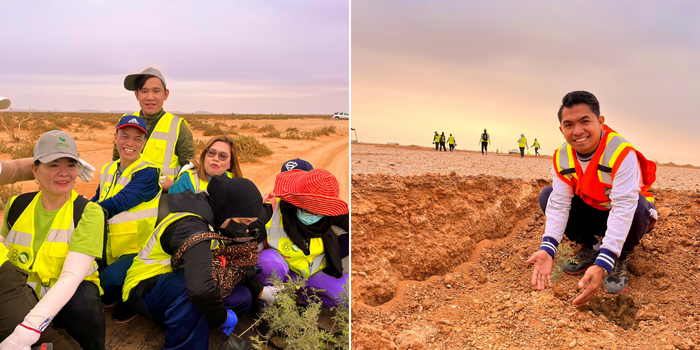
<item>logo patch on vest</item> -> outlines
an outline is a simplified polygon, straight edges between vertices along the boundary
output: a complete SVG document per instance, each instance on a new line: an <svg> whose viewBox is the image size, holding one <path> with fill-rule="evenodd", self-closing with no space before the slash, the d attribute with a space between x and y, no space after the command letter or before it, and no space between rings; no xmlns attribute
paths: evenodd
<svg viewBox="0 0 700 350"><path fill-rule="evenodd" d="M298 252L301 250L294 244L292 244L291 248L294 252Z"/></svg>
<svg viewBox="0 0 700 350"><path fill-rule="evenodd" d="M10 259L14 262L16 262L18 259L19 253L17 249L13 249L10 255Z"/></svg>
<svg viewBox="0 0 700 350"><path fill-rule="evenodd" d="M26 252L22 252L24 253L19 254L19 262L23 264L27 263L29 258L28 254Z"/></svg>
<svg viewBox="0 0 700 350"><path fill-rule="evenodd" d="M291 244L290 242L286 242L282 244L281 249L286 252L290 250L291 248Z"/></svg>

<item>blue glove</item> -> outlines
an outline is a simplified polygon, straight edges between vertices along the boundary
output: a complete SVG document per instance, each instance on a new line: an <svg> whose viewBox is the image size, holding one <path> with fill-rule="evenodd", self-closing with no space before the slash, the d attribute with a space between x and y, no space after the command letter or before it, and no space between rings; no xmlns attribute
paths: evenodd
<svg viewBox="0 0 700 350"><path fill-rule="evenodd" d="M232 333L238 321L236 314L232 311L231 310L227 310L227 318L225 322L221 327L222 328L225 335L228 336Z"/></svg>

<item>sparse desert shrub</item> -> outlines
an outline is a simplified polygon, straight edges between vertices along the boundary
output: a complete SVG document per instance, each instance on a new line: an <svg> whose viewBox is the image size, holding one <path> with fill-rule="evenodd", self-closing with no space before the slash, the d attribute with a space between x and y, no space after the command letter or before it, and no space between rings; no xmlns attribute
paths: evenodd
<svg viewBox="0 0 700 350"><path fill-rule="evenodd" d="M258 158L268 156L274 153L273 151L263 143L258 140L258 139L251 135L240 135L233 138L234 142L235 142L238 149L238 154L239 158L243 163L252 162L257 162Z"/></svg>
<svg viewBox="0 0 700 350"><path fill-rule="evenodd" d="M224 130L221 127L221 125L217 123L218 124L211 125L207 125L207 126L204 130L203 136L212 136L225 134Z"/></svg>
<svg viewBox="0 0 700 350"><path fill-rule="evenodd" d="M194 139L194 144L195 150L194 155L195 153L195 158L198 158L202 151L205 149L206 141L198 139L196 139L195 141Z"/></svg>
<svg viewBox="0 0 700 350"><path fill-rule="evenodd" d="M336 126L332 125L326 125L326 126L315 128L311 133L315 136L326 136L336 132Z"/></svg>
<svg viewBox="0 0 700 350"><path fill-rule="evenodd" d="M275 129L270 131L266 134L263 134L263 137L272 138L280 138L281 136L281 132L278 130Z"/></svg>
<svg viewBox="0 0 700 350"><path fill-rule="evenodd" d="M17 195L22 194L22 185L13 184L4 185L0 186L0 206L4 207L7 202L14 196Z"/></svg>
<svg viewBox="0 0 700 350"><path fill-rule="evenodd" d="M259 127L257 126L252 124L245 122L247 123L243 123L240 127L240 130L256 129Z"/></svg>
<svg viewBox="0 0 700 350"><path fill-rule="evenodd" d="M103 129L104 127L102 123L98 120L84 118L86 119L82 119L77 126L84 127L91 129Z"/></svg>
<svg viewBox="0 0 700 350"><path fill-rule="evenodd" d="M552 262L553 266L552 265L553 270L550 279L553 284L557 282L562 275L563 271L562 266L569 261L569 257L572 253L571 246L562 242L558 247L556 256Z"/></svg>
<svg viewBox="0 0 700 350"><path fill-rule="evenodd" d="M259 128L258 131L262 133L266 133L277 129L276 128L273 124L265 124L265 125Z"/></svg>
<svg viewBox="0 0 700 350"><path fill-rule="evenodd" d="M335 314L332 318L336 328L340 331L338 337L318 327L318 323L322 303L319 297L311 291L306 293L306 281L302 280L282 283L279 277L273 275L273 285L281 289L275 297L275 303L265 308L259 318L269 323L271 339L278 346L287 349L349 349L349 311L347 306L342 306L335 310ZM263 349L263 344L267 345L268 341L262 340L258 335L250 338L253 342L253 346L257 349ZM305 307L297 304L297 290L309 301ZM347 291L344 296L347 301ZM345 304L344 300L341 304Z"/></svg>

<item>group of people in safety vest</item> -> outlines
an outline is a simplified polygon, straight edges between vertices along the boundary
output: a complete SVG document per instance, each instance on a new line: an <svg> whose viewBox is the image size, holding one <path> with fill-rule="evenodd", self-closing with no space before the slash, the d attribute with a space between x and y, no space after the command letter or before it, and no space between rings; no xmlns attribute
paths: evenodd
<svg viewBox="0 0 700 350"><path fill-rule="evenodd" d="M436 151L447 151L446 146L445 148L446 142L449 146L449 152L453 152L456 146L457 146L456 141L453 135L451 133L447 138L443 131L440 135L436 130L433 138L433 142Z"/></svg>
<svg viewBox="0 0 700 350"><path fill-rule="evenodd" d="M521 134L518 140L517 140L521 157L522 158L523 158L525 154L524 153L526 148L529 150L530 147L533 147L535 151L535 155L538 156L540 152L538 152L541 147L539 142L535 137L533 144L534 145L528 146L527 144L527 140L524 134L521 133ZM529 156L529 151L528 154Z"/></svg>
<svg viewBox="0 0 700 350"><path fill-rule="evenodd" d="M279 289L273 285L271 276L278 276L284 280L306 278L308 290L298 292L300 297L314 291L327 308L347 303L341 296L348 281L349 229L348 205L340 197L339 181L329 172L298 158L285 162L275 180L274 190L263 197L254 183L243 176L234 140L224 135L212 137L196 157L192 133L186 120L164 111L163 106L169 95L164 76L154 67L125 77L124 88L134 92L142 110L122 116L115 127L113 160L101 167L98 187L90 200L74 191L77 176L89 183L95 169L79 158L76 142L65 132L56 129L42 134L34 148L34 158L0 162L0 184L35 179L40 191L14 196L6 203L0 237L0 349L26 349L49 342L56 349L105 349L105 308L114 307L113 322L122 324L141 314L165 329L164 349L208 349L210 329L220 327L227 336L231 334L241 315L248 313L252 306L264 308L274 303ZM240 241L252 245L250 270L226 287L212 275L213 265L226 265L213 256ZM231 340L225 345L234 348L241 345ZM62 335L55 328L63 328L69 336Z"/></svg>

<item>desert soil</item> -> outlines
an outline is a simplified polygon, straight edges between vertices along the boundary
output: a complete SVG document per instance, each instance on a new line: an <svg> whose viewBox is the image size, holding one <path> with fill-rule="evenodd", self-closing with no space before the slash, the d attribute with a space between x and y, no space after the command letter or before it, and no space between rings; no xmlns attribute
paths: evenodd
<svg viewBox="0 0 700 350"><path fill-rule="evenodd" d="M238 134L253 135L268 146L274 153L270 156L261 158L255 163L241 163L243 175L257 185L262 194L272 192L275 178L284 162L291 159L300 158L310 162L314 167L328 170L338 179L340 187L340 197L347 202L349 198L349 121L335 121L329 118L238 120L230 120L224 116L212 115L207 123L225 122L227 126L236 125L240 126L244 123L260 126L272 124L283 133L288 127L296 127L302 132L328 125L336 125L336 133L319 137L315 140L303 140L272 138L265 138L255 129L238 130ZM107 310L107 349L147 350L161 348L164 334L154 323L142 317L125 324L113 324L111 314L114 310ZM96 168L95 176L88 184L77 178L75 189L79 194L92 198L99 184L99 172L102 166L111 161L114 129L110 127L103 129L93 129L97 140L89 140L84 132L74 132L75 124L63 129L72 136L79 138L76 142L80 156ZM210 346L215 349L225 338L220 330L211 330L212 340ZM37 191L39 187L33 181L21 182L23 192ZM233 333L238 334L244 331L251 323L250 317L242 320ZM211 136L203 136L201 131L193 130L195 140L199 139L206 142ZM0 131L0 140L10 140L6 133ZM9 159L9 155L0 153L1 159ZM246 337L256 334L253 330L245 334ZM0 210L0 219L3 215L4 204Z"/></svg>
<svg viewBox="0 0 700 350"><path fill-rule="evenodd" d="M579 293L577 277L555 272L554 288L539 292L530 283L532 269L524 262L539 246L544 229L545 218L536 201L542 188L551 184L551 157L524 157L459 151L438 153L428 148L361 144L351 144L353 238L352 243L352 349L361 349L695 349L700 347L700 304L696 292L700 287L700 168L659 165L656 182L652 187L660 217L654 229L644 237L629 261L629 291L619 296L607 295L600 290L593 301L580 308L571 303ZM579 249L565 238L558 255L559 262Z"/></svg>

